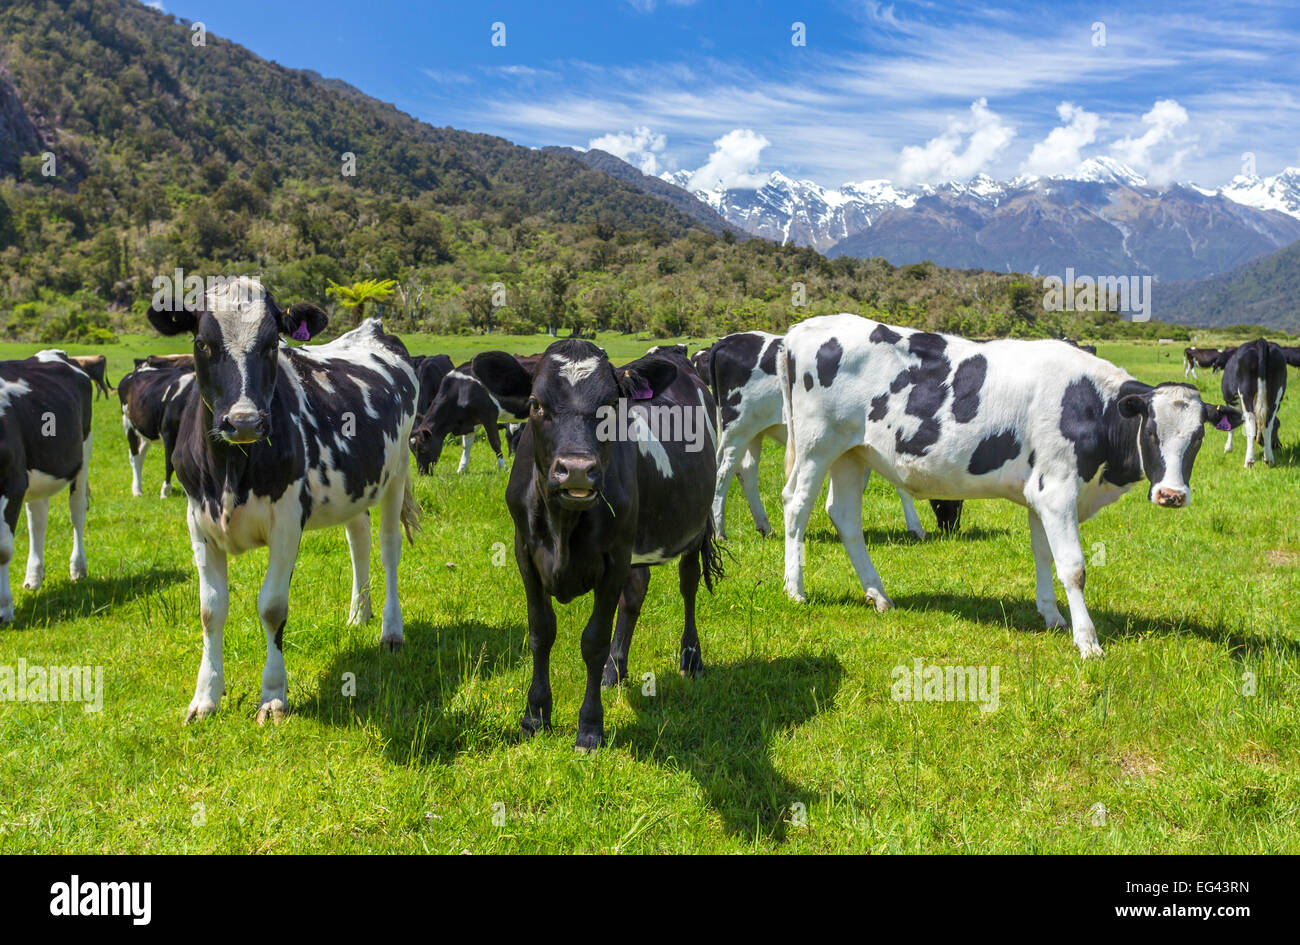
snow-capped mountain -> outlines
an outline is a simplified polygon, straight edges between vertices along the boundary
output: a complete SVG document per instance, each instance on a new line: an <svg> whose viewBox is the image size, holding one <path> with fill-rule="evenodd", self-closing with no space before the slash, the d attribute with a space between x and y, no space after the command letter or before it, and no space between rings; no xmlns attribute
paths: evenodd
<svg viewBox="0 0 1300 945"><path fill-rule="evenodd" d="M1211 190L1191 184L1151 185L1140 173L1111 157L1089 158L1071 173L1045 177L1026 175L1000 182L985 175L933 185L899 186L888 180L866 180L831 188L773 171L758 189L692 189L693 194L739 228L758 237L811 246L829 255L882 256L899 265L928 259L945 266L1020 271L1057 272L1070 265L1076 272L1150 274L1166 280L1198 278L1229 269L1300 239L1300 169L1288 169L1272 178L1238 177L1221 189ZM664 174L666 180L690 190L691 172Z"/></svg>

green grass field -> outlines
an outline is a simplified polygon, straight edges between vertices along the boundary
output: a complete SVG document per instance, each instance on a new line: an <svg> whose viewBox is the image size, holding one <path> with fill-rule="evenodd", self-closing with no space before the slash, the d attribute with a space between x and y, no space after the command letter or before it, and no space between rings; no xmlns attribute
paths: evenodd
<svg viewBox="0 0 1300 945"><path fill-rule="evenodd" d="M868 606L824 511L810 525L807 606L782 595L782 541L757 536L737 487L730 502L727 579L698 606L707 675L691 683L676 674L681 611L674 568L656 569L631 653L632 684L606 694L608 749L584 755L572 750L584 674L577 641L590 598L561 608L553 661L554 732L525 742L518 725L530 669L523 595L513 561L503 474L481 441L466 475L454 474L458 449L450 448L433 476L416 481L426 526L400 568L407 644L398 655L379 652L379 625L348 629L349 563L342 529L308 533L301 548L284 639L292 713L279 725L254 724L266 642L254 607L266 560L263 550L230 561L231 611L225 634L226 697L214 719L182 727L202 646L182 495L160 500L161 447L149 452L144 498L133 499L117 398L97 402L85 581L69 583L67 502L52 501L44 589L21 590L27 525L20 526L12 571L17 622L0 633L0 664L103 666L103 711L71 703L0 703L0 852L1300 852L1300 518L1300 408L1285 405L1280 466L1243 469L1243 444L1225 457L1222 433L1207 431L1189 510L1157 510L1139 488L1083 526L1089 602L1107 657L1083 663L1065 631L1045 631L1035 610L1032 560L1023 510L1006 503L968 503L961 535L918 542L906 535L895 493L874 477L863 517L874 559L898 608L881 616ZM894 702L892 669L914 661L999 668L999 708L987 713L971 702ZM1109 344L1099 352L1149 382L1181 379L1181 345ZM407 339L413 353L447 352L457 359L489 346L541 351L546 339L417 337ZM137 354L184 349L174 340L130 337L106 350L115 382ZM770 517L780 523L781 451L769 444L761 479ZM651 342L602 338L616 358L640 354ZM24 357L36 346L1 345L0 358ZM384 581L376 546L372 571L377 601ZM1218 400L1218 378L1203 374L1202 392ZM653 672L654 695L638 680Z"/></svg>

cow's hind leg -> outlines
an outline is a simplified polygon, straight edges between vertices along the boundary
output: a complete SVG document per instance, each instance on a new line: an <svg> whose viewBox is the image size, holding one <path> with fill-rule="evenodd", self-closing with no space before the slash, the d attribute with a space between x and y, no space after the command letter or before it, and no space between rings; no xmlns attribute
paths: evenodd
<svg viewBox="0 0 1300 945"><path fill-rule="evenodd" d="M401 514L407 488L406 467L404 463L401 471L390 480L388 487L381 500L380 555L385 577L385 600L382 618L380 647L394 652L401 649L404 643L404 625L398 593L398 571L402 550L402 535Z"/></svg>
<svg viewBox="0 0 1300 945"><path fill-rule="evenodd" d="M267 639L267 659L263 670L261 693L257 717L258 725L264 724L269 719L278 721L287 712L287 677L283 654L283 633L287 620L290 584L300 545L301 531L297 528L285 528L274 531L268 544L268 568L258 599L258 611Z"/></svg>
<svg viewBox="0 0 1300 945"><path fill-rule="evenodd" d="M473 433L461 436L462 452L457 471L459 473L463 473L467 470L469 463L469 458L474 438Z"/></svg>
<svg viewBox="0 0 1300 945"><path fill-rule="evenodd" d="M44 551L48 520L49 499L28 501L25 505L29 536L29 544L25 578L23 584L24 589L34 591L40 588L44 579Z"/></svg>
<svg viewBox="0 0 1300 945"><path fill-rule="evenodd" d="M81 466L72 484L69 494L69 510L73 533L72 549L69 564L70 580L77 581L84 577L87 572L84 543L84 532L89 503L89 489L88 480L93 436L88 435L83 442L83 458Z"/></svg>
<svg viewBox="0 0 1300 945"><path fill-rule="evenodd" d="M630 571L620 597L610 655L603 672L602 686L611 687L620 684L628 678L628 661L631 641L647 591L650 578L649 566L634 566Z"/></svg>
<svg viewBox="0 0 1300 945"><path fill-rule="evenodd" d="M759 466L762 452L763 438L761 434L752 439L747 446L741 462L738 475L756 528L761 535L765 537L771 533L771 527L762 500L759 487Z"/></svg>
<svg viewBox="0 0 1300 945"><path fill-rule="evenodd" d="M818 493L825 474L825 467L819 459L813 456L800 456L782 492L785 528L785 591L791 599L801 602L806 600L803 578L803 567L804 541L815 498Z"/></svg>
<svg viewBox="0 0 1300 945"><path fill-rule="evenodd" d="M701 558L705 551L701 549L686 552L679 560L679 589L684 603L684 628L680 646L679 672L686 678L697 678L703 674L705 669L696 624L696 600L702 572Z"/></svg>
<svg viewBox="0 0 1300 945"><path fill-rule="evenodd" d="M150 441L141 436L132 429L128 428L127 433L129 452L129 458L132 474L132 495L136 497L143 496L142 478L145 458L150 445Z"/></svg>
<svg viewBox="0 0 1300 945"><path fill-rule="evenodd" d="M194 511L190 508L188 515L191 543L198 575L200 612L203 635L203 650L193 698L186 712L185 722L200 719L215 712L224 693L224 679L222 649L223 630L228 610L227 556L224 551L208 543L196 525Z"/></svg>
<svg viewBox="0 0 1300 945"><path fill-rule="evenodd" d="M922 540L928 537L921 523L912 500L903 490L895 487L901 502L906 526L909 532L915 537ZM863 482L869 477L871 473L867 472Z"/></svg>
<svg viewBox="0 0 1300 945"><path fill-rule="evenodd" d="M826 508L853 565L864 591L873 601L877 610L883 613L894 605L885 592L879 575L872 562L864 540L862 526L862 505L864 489L868 473L862 460L854 453L844 453L831 464L829 472L829 492Z"/></svg>
<svg viewBox="0 0 1300 945"><path fill-rule="evenodd" d="M368 509L345 524L345 529L352 567L352 587L348 621L348 626L360 626L371 620L372 612L370 592L370 519Z"/></svg>
<svg viewBox="0 0 1300 945"><path fill-rule="evenodd" d="M1036 608L1045 621L1048 628L1064 628L1067 624L1057 605L1053 580L1053 564L1051 547L1041 519L1031 507L1028 511L1031 544L1035 565L1036 593Z"/></svg>
<svg viewBox="0 0 1300 945"><path fill-rule="evenodd" d="M717 469L715 479L715 489L712 507L712 514L716 534L721 538L725 538L726 507L731 481L740 466L741 451L734 438L729 436L729 431L724 430L717 454Z"/></svg>

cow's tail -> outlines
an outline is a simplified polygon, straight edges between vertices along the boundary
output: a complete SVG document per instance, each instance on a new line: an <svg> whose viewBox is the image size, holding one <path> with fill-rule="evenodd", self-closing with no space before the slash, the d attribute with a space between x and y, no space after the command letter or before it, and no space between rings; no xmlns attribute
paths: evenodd
<svg viewBox="0 0 1300 945"><path fill-rule="evenodd" d="M710 514L707 525L704 538L699 550L702 577L709 592L713 592L715 583L723 578L724 572L722 557L722 550L716 539L714 523Z"/></svg>
<svg viewBox="0 0 1300 945"><path fill-rule="evenodd" d="M409 472L404 485L404 493L399 518L409 544L414 545L414 537L421 527L421 509L414 495Z"/></svg>
<svg viewBox="0 0 1300 945"><path fill-rule="evenodd" d="M787 431L786 438L784 468L787 483L796 461L795 448L796 437L793 420L792 399L792 380L789 375L789 362L790 354L787 344L783 342L781 349L777 355L777 371L782 400L782 419Z"/></svg>

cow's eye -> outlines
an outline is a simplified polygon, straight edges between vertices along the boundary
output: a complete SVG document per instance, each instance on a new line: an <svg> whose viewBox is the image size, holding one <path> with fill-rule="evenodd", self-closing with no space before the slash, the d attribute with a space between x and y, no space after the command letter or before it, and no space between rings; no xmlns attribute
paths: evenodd
<svg viewBox="0 0 1300 945"><path fill-rule="evenodd" d="M545 411L543 407L535 397L530 397L527 403L530 412L539 416L544 415Z"/></svg>
<svg viewBox="0 0 1300 945"><path fill-rule="evenodd" d="M196 339L194 343L194 350L196 355L202 356L206 356L210 354L210 349L207 343L201 339Z"/></svg>

